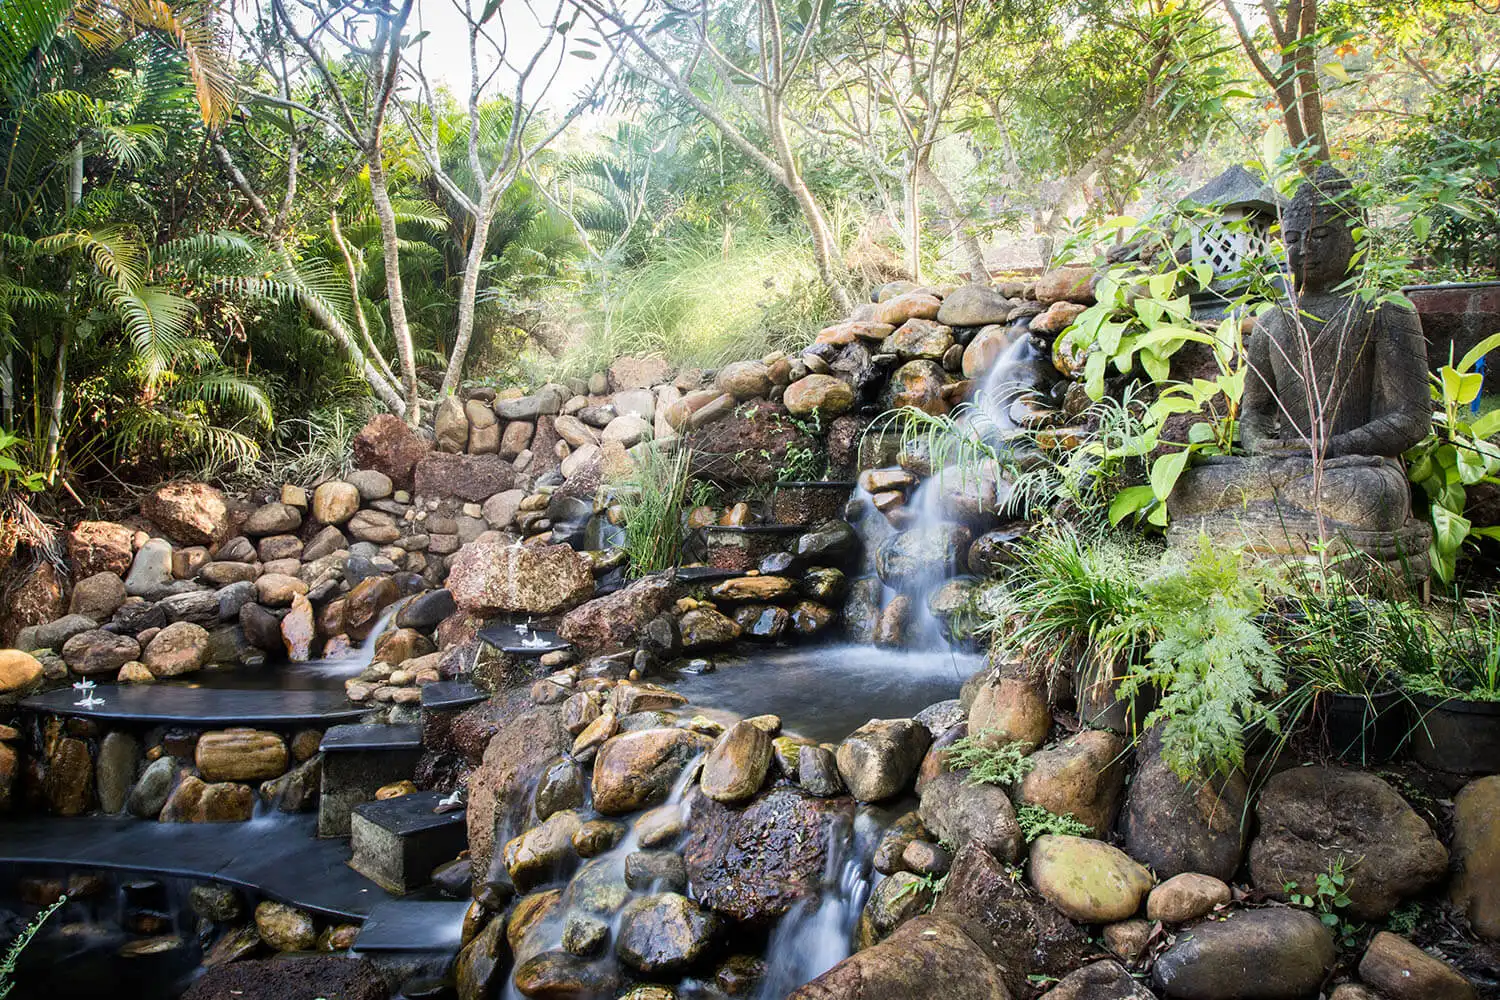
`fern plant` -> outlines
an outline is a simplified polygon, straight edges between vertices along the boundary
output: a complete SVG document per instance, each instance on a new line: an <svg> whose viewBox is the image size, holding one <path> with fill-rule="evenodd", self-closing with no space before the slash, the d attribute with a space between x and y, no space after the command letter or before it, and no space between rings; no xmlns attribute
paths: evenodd
<svg viewBox="0 0 1500 1000"><path fill-rule="evenodd" d="M1030 843L1042 835L1056 835L1086 837L1092 832L1089 826L1076 818L1072 813L1057 814L1038 804L1025 804L1016 810L1016 820L1026 842Z"/></svg>
<svg viewBox="0 0 1500 1000"><path fill-rule="evenodd" d="M4 1000L12 991L15 985L14 978L15 969L22 954L47 920L68 901L67 895L61 895L51 904L39 912L36 916L11 943L4 956L0 960L0 1000Z"/></svg>
<svg viewBox="0 0 1500 1000"><path fill-rule="evenodd" d="M992 730L976 734L969 734L955 741L946 751L946 764L951 771L967 770L967 783L1006 786L1020 782L1036 765L1021 744L1012 742L1000 742L1001 736Z"/></svg>

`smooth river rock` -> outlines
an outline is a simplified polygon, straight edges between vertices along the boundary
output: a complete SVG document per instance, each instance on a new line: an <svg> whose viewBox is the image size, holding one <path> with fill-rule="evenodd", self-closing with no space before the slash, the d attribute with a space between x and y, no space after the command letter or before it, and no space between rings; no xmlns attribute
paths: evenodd
<svg viewBox="0 0 1500 1000"><path fill-rule="evenodd" d="M1159 957L1153 969L1152 984L1173 1000L1300 1000L1317 995L1318 988L1336 960L1332 934L1314 914L1290 907L1235 911L1223 920L1203 921L1187 930Z"/></svg>

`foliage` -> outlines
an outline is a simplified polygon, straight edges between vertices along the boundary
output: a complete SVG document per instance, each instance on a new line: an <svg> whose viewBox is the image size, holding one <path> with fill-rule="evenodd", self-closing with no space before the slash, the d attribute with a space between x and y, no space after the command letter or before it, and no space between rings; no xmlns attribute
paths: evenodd
<svg viewBox="0 0 1500 1000"><path fill-rule="evenodd" d="M682 518L689 505L691 451L685 448L669 449L652 445L643 451L630 478L620 485L617 497L625 534L622 545L629 557L628 572L631 577L639 577L674 567L679 563L683 541Z"/></svg>
<svg viewBox="0 0 1500 1000"><path fill-rule="evenodd" d="M945 750L947 765L951 771L968 770L967 781L971 784L989 784L1005 786L1017 783L1036 765L1021 743L1005 742L1001 734L991 731L977 734L969 734L956 740Z"/></svg>
<svg viewBox="0 0 1500 1000"><path fill-rule="evenodd" d="M1305 886L1296 882L1288 882L1282 887L1291 905L1313 911L1322 923L1330 929L1345 948L1354 946L1358 929L1346 921L1340 911L1348 907L1352 902L1347 892L1353 880L1346 871L1346 860L1342 855L1330 862L1325 871L1316 874L1313 885Z"/></svg>
<svg viewBox="0 0 1500 1000"><path fill-rule="evenodd" d="M1029 843L1044 835L1087 836L1091 833L1091 827L1076 818L1072 813L1056 814L1038 804L1025 804L1016 810L1016 819L1026 842Z"/></svg>
<svg viewBox="0 0 1500 1000"><path fill-rule="evenodd" d="M1146 644L1145 656L1120 684L1120 696L1133 700L1149 687L1157 690L1160 700L1144 721L1144 728L1160 727L1163 757L1175 772L1187 779L1205 772L1230 773L1244 764L1246 730L1258 725L1275 733L1280 725L1261 697L1280 693L1284 687L1284 669L1257 619L1266 606L1266 594L1280 585L1273 571L1237 551L1220 551L1204 537L1190 557L1169 552L1142 586L1141 600L1109 630L1116 645Z"/></svg>
<svg viewBox="0 0 1500 1000"><path fill-rule="evenodd" d="M1465 541L1473 535L1500 538L1500 528L1474 528L1465 515L1467 487L1483 482L1500 484L1500 448L1488 439L1500 431L1500 411L1492 411L1474 419L1469 409L1483 387L1483 374L1472 369L1485 354L1500 346L1500 332L1479 341L1456 365L1451 360L1431 376L1431 391L1438 408L1433 417L1433 428L1428 437L1406 453L1409 480L1421 486L1429 501L1429 514L1435 531L1430 553L1433 570L1442 582L1451 585L1455 577L1457 556Z"/></svg>
<svg viewBox="0 0 1500 1000"><path fill-rule="evenodd" d="M1403 670L1405 687L1416 693L1440 699L1452 698L1473 701L1500 702L1500 612L1490 605L1478 610L1465 605L1442 616L1414 616L1414 621L1397 622L1392 614L1390 623L1404 655L1399 665Z"/></svg>
<svg viewBox="0 0 1500 1000"><path fill-rule="evenodd" d="M16 985L13 979L17 964L23 952L47 920L68 901L67 895L61 895L52 903L41 911L12 942L0 962L0 1000L8 996Z"/></svg>

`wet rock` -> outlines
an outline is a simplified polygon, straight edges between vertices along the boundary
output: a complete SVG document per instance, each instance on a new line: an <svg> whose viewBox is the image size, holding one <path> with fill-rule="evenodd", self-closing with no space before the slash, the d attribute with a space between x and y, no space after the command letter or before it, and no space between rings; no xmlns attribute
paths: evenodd
<svg viewBox="0 0 1500 1000"><path fill-rule="evenodd" d="M881 583L878 577L870 576L857 579L850 585L848 597L844 604L843 619L847 636L852 642L866 644L873 642L880 618Z"/></svg>
<svg viewBox="0 0 1500 1000"><path fill-rule="evenodd" d="M566 810L577 809L584 805L587 792L585 774L572 758L564 756L553 761L542 771L533 798L533 810L539 820L546 820L554 814Z"/></svg>
<svg viewBox="0 0 1500 1000"><path fill-rule="evenodd" d="M133 637L119 635L99 629L91 629L76 634L64 643L61 651L63 660L74 673L85 676L112 674L118 671L124 664L138 659L141 653L139 644Z"/></svg>
<svg viewBox="0 0 1500 1000"><path fill-rule="evenodd" d="M470 614L488 616L503 612L550 614L571 608L585 600L594 590L594 579L587 560L567 545L511 545L481 540L466 546L454 557L447 584L459 608Z"/></svg>
<svg viewBox="0 0 1500 1000"><path fill-rule="evenodd" d="M970 782L963 773L943 773L927 782L921 794L920 814L923 824L940 842L958 847L973 840L994 856L1009 863L1020 859L1024 842L1010 800L1003 789L994 785Z"/></svg>
<svg viewBox="0 0 1500 1000"><path fill-rule="evenodd" d="M277 777L287 770L288 751L280 736L274 733L246 728L232 728L224 730L206 732L198 740L195 751L195 763L201 775L209 781L259 781Z"/></svg>
<svg viewBox="0 0 1500 1000"><path fill-rule="evenodd" d="M1476 992L1466 979L1446 963L1428 954L1405 938L1383 930L1375 935L1360 962L1358 971L1362 980L1392 1000L1474 1000Z"/></svg>
<svg viewBox="0 0 1500 1000"><path fill-rule="evenodd" d="M1157 960L1153 969L1152 984L1175 1000L1297 1000L1314 995L1335 961L1334 943L1328 930L1312 913L1287 907L1235 911L1223 920L1201 922L1179 937Z"/></svg>
<svg viewBox="0 0 1500 1000"><path fill-rule="evenodd" d="M1112 960L1102 960L1088 965L1065 976L1050 990L1041 996L1040 1000L1154 1000L1154 995L1135 980L1123 966Z"/></svg>
<svg viewBox="0 0 1500 1000"><path fill-rule="evenodd" d="M1034 750L1044 741L1052 723L1051 713L1043 686L1039 683L1026 678L1014 677L989 677L979 686L969 711L969 732L994 745L1017 743L1027 750Z"/></svg>
<svg viewBox="0 0 1500 1000"><path fill-rule="evenodd" d="M946 874L951 867L952 858L950 853L939 845L923 840L912 840L902 853L902 863L908 871L920 875L940 876Z"/></svg>
<svg viewBox="0 0 1500 1000"><path fill-rule="evenodd" d="M111 815L119 813L124 807L135 777L136 766L142 756L139 741L125 732L115 731L107 734L100 743L96 769L97 797L101 811Z"/></svg>
<svg viewBox="0 0 1500 1000"><path fill-rule="evenodd" d="M673 851L635 851L626 857L624 867L624 877L626 885L633 890L644 891L655 889L681 892L686 889L688 881L685 864L681 855Z"/></svg>
<svg viewBox="0 0 1500 1000"><path fill-rule="evenodd" d="M1440 881L1447 871L1448 853L1434 833L1389 784L1372 774L1346 769L1311 767L1287 770L1270 778L1255 808L1261 830L1251 847L1249 864L1255 886L1277 893L1288 883L1296 883L1304 892L1312 890L1317 876L1340 861L1355 874L1346 890L1351 902L1347 912L1358 919L1371 920L1385 916L1404 899L1417 894Z"/></svg>
<svg viewBox="0 0 1500 1000"><path fill-rule="evenodd" d="M954 344L951 328L933 320L913 319L903 324L884 342L883 349L895 353L901 361L921 360L940 361L944 355Z"/></svg>
<svg viewBox="0 0 1500 1000"><path fill-rule="evenodd" d="M199 625L183 620L167 626L148 643L140 658L155 677L162 678L179 676L199 670L208 661L211 642L210 634ZM215 618L217 615L217 601L215 601Z"/></svg>
<svg viewBox="0 0 1500 1000"><path fill-rule="evenodd" d="M319 798L322 769L322 756L314 756L302 762L280 777L263 782L257 791L262 801L274 806L282 813L297 813L315 809Z"/></svg>
<svg viewBox="0 0 1500 1000"><path fill-rule="evenodd" d="M892 536L877 549L875 565L881 580L894 589L908 591L924 589L927 584L940 580L958 570L970 544L970 530L959 524L940 524L901 532Z"/></svg>
<svg viewBox="0 0 1500 1000"><path fill-rule="evenodd" d="M942 393L947 381L941 364L931 360L912 360L901 366L891 377L882 399L887 409L910 407L934 415L944 415L950 408Z"/></svg>
<svg viewBox="0 0 1500 1000"><path fill-rule="evenodd" d="M729 728L716 742L705 759L700 781L704 794L717 801L728 803L742 801L753 796L764 782L771 762L772 748L771 736L750 722L741 720Z"/></svg>
<svg viewBox="0 0 1500 1000"><path fill-rule="evenodd" d="M711 741L705 736L685 730L669 729L647 729L625 733L611 739L601 747L594 767L592 786L595 809L604 814L621 814L661 803L665 800L675 779L688 762L706 749Z"/></svg>
<svg viewBox="0 0 1500 1000"><path fill-rule="evenodd" d="M1061 744L1038 751L1031 756L1032 767L1021 782L1017 797L1018 803L1039 805L1057 815L1071 815L1088 826L1090 836L1105 837L1113 827L1124 792L1126 742L1120 737L1104 730L1085 730Z"/></svg>
<svg viewBox="0 0 1500 1000"><path fill-rule="evenodd" d="M608 964L593 962L559 950L541 952L516 965L513 979L517 989L525 996L534 1000L558 1000L613 995L618 985L618 975Z"/></svg>
<svg viewBox="0 0 1500 1000"><path fill-rule="evenodd" d="M618 822L601 820L593 820L582 824L573 837L573 848L580 857L587 858L597 857L616 846L623 838L627 830L624 824Z"/></svg>
<svg viewBox="0 0 1500 1000"><path fill-rule="evenodd" d="M841 743L836 753L840 775L853 796L859 801L874 802L892 797L909 787L931 741L931 735L926 728L909 719L872 720L854 732Z"/></svg>
<svg viewBox="0 0 1500 1000"><path fill-rule="evenodd" d="M1159 732L1148 731L1138 750L1138 767L1130 787L1121 823L1125 849L1133 857L1152 868L1162 879L1186 872L1200 872L1228 881L1234 876L1244 852L1247 789L1243 775L1186 780L1176 775L1162 758Z"/></svg>
<svg viewBox="0 0 1500 1000"><path fill-rule="evenodd" d="M506 920L496 916L470 941L460 951L454 966L454 981L460 1000L479 1000L499 994L503 990L510 957L505 934Z"/></svg>
<svg viewBox="0 0 1500 1000"><path fill-rule="evenodd" d="M232 782L207 783L195 775L186 775L168 795L159 817L162 822L198 823L239 822L249 820L253 814L254 795L248 786Z"/></svg>
<svg viewBox="0 0 1500 1000"><path fill-rule="evenodd" d="M78 816L87 811L92 800L94 767L88 747L82 740L64 736L53 748L47 762L43 788L48 806L53 813L62 816Z"/></svg>
<svg viewBox="0 0 1500 1000"><path fill-rule="evenodd" d="M376 627L386 609L401 597L400 587L393 578L381 574L363 579L350 590L345 599L343 618L344 629L351 639L362 640Z"/></svg>
<svg viewBox="0 0 1500 1000"><path fill-rule="evenodd" d="M740 922L765 925L785 914L797 901L817 894L827 868L831 837L838 836L838 827L853 820L853 805L847 798L819 799L796 787L782 785L740 808L720 804L694 791L686 801L691 818L682 851L687 867L692 896L705 906Z"/></svg>
<svg viewBox="0 0 1500 1000"><path fill-rule="evenodd" d="M160 527L173 540L186 545L214 545L228 537L228 509L221 491L204 483L179 482L165 484L148 493L141 502L141 513Z"/></svg>
<svg viewBox="0 0 1500 1000"><path fill-rule="evenodd" d="M325 525L335 526L342 525L349 521L360 509L361 501L358 489L353 484L336 480L332 480L319 485L313 493L311 510L314 520Z"/></svg>
<svg viewBox="0 0 1500 1000"><path fill-rule="evenodd" d="M941 997L945 1000L1012 1000L1000 972L985 950L953 923L934 916L920 916L901 925L887 940L855 953L819 977L791 993L787 1000L903 1000L920 997Z"/></svg>
<svg viewBox="0 0 1500 1000"><path fill-rule="evenodd" d="M679 623L682 645L685 650L696 650L728 644L740 637L740 627L735 621L709 607L698 607L689 611L680 618Z"/></svg>
<svg viewBox="0 0 1500 1000"><path fill-rule="evenodd" d="M307 583L297 577L279 573L265 573L255 581L258 602L267 607L280 608L290 606L294 597L300 594L306 594L309 588Z"/></svg>
<svg viewBox="0 0 1500 1000"><path fill-rule="evenodd" d="M719 922L716 916L701 909L692 901L677 893L663 893L634 901L624 911L616 948L618 956L632 968L647 974L664 974L683 970L705 955L719 929Z"/></svg>
<svg viewBox="0 0 1500 1000"><path fill-rule="evenodd" d="M264 643L270 643L269 651L283 648L291 662L307 662L311 657L312 644L317 632L311 603L305 595L294 596L289 612L278 621L255 605L248 605L246 609L257 608L249 614L254 623L250 628L245 625L246 616L242 611L241 624L251 645L265 649ZM252 626L255 630L255 635L250 634ZM270 629L275 629L275 635L270 634Z"/></svg>
<svg viewBox="0 0 1500 1000"><path fill-rule="evenodd" d="M833 610L811 601L800 601L792 607L789 613L789 623L793 631L799 635L806 636L814 635L822 631L832 624L834 617Z"/></svg>
<svg viewBox="0 0 1500 1000"><path fill-rule="evenodd" d="M927 912L936 898L932 886L916 875L902 871L881 880L875 887L861 913L855 939L859 948L867 948L886 938L900 925Z"/></svg>
<svg viewBox="0 0 1500 1000"><path fill-rule="evenodd" d="M582 824L576 811L565 810L553 814L539 825L516 837L506 844L503 853L503 860L517 889L523 892L555 876L576 857L572 847L573 839Z"/></svg>
<svg viewBox="0 0 1500 1000"><path fill-rule="evenodd" d="M262 901L255 909L255 924L261 939L270 947L278 951L305 951L313 949L316 942L316 928L313 920L307 913L294 907L271 901Z"/></svg>
<svg viewBox="0 0 1500 1000"><path fill-rule="evenodd" d="M970 546L967 557L967 564L970 572L980 576L994 577L999 575L1007 567L1014 564L1018 556L1021 542L1027 537L1028 526L1024 523L1002 527L979 536Z"/></svg>
<svg viewBox="0 0 1500 1000"><path fill-rule="evenodd" d="M1152 890L1147 901L1147 919L1169 923L1186 923L1212 912L1215 907L1229 902L1232 895L1228 885L1215 877L1194 873L1183 873L1165 881Z"/></svg>
<svg viewBox="0 0 1500 1000"><path fill-rule="evenodd" d="M162 810L167 800L180 763L175 758L164 756L148 764L130 792L126 804L126 809L131 815L144 819L155 819Z"/></svg>
<svg viewBox="0 0 1500 1000"><path fill-rule="evenodd" d="M189 904L195 915L204 920L221 923L227 923L238 920L244 913L243 901L237 891L227 886L216 883L200 883L193 886L189 893Z"/></svg>
<svg viewBox="0 0 1500 1000"><path fill-rule="evenodd" d="M772 640L782 635L790 624L791 616L787 610L779 606L766 604L747 604L735 609L733 620L740 628L742 637L754 640Z"/></svg>
<svg viewBox="0 0 1500 1000"><path fill-rule="evenodd" d="M413 598L402 606L396 617L396 625L401 628L428 629L434 628L457 611L457 606L451 592L445 588L426 592Z"/></svg>
<svg viewBox="0 0 1500 1000"><path fill-rule="evenodd" d="M1032 842L1029 859L1029 877L1040 893L1061 912L1072 919L1086 923L1109 923L1125 919L1135 914L1152 886L1152 874L1122 851L1101 841L1076 836L1044 835Z"/></svg>
<svg viewBox="0 0 1500 1000"><path fill-rule="evenodd" d="M802 747L798 755L797 779L800 785L811 794L821 797L830 797L844 794L844 785L840 775L834 753L823 747Z"/></svg>

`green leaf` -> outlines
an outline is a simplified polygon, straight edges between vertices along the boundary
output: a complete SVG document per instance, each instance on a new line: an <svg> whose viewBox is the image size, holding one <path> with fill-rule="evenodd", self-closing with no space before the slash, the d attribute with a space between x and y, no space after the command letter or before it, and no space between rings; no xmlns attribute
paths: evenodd
<svg viewBox="0 0 1500 1000"><path fill-rule="evenodd" d="M1105 393L1104 380L1108 363L1108 357L1103 351L1094 351L1088 355L1085 364L1085 389L1091 400L1097 401L1102 399Z"/></svg>
<svg viewBox="0 0 1500 1000"><path fill-rule="evenodd" d="M1477 418L1470 426L1470 432L1474 437L1482 439L1491 437L1500 431L1500 408L1484 414Z"/></svg>
<svg viewBox="0 0 1500 1000"><path fill-rule="evenodd" d="M1153 462L1149 476L1151 489L1156 499L1165 502L1185 468L1190 457L1189 450L1183 449L1160 456Z"/></svg>
<svg viewBox="0 0 1500 1000"><path fill-rule="evenodd" d="M1415 238L1420 242L1426 242L1432 226L1432 219L1428 216L1420 214L1412 217L1410 224Z"/></svg>
<svg viewBox="0 0 1500 1000"><path fill-rule="evenodd" d="M1482 357L1500 347L1500 331L1485 338L1479 342L1465 354L1459 363L1458 370L1465 373L1469 373Z"/></svg>
<svg viewBox="0 0 1500 1000"><path fill-rule="evenodd" d="M1109 506L1108 515L1111 526L1117 526L1125 517L1135 514L1155 501L1155 494L1150 486L1133 486L1120 491Z"/></svg>

